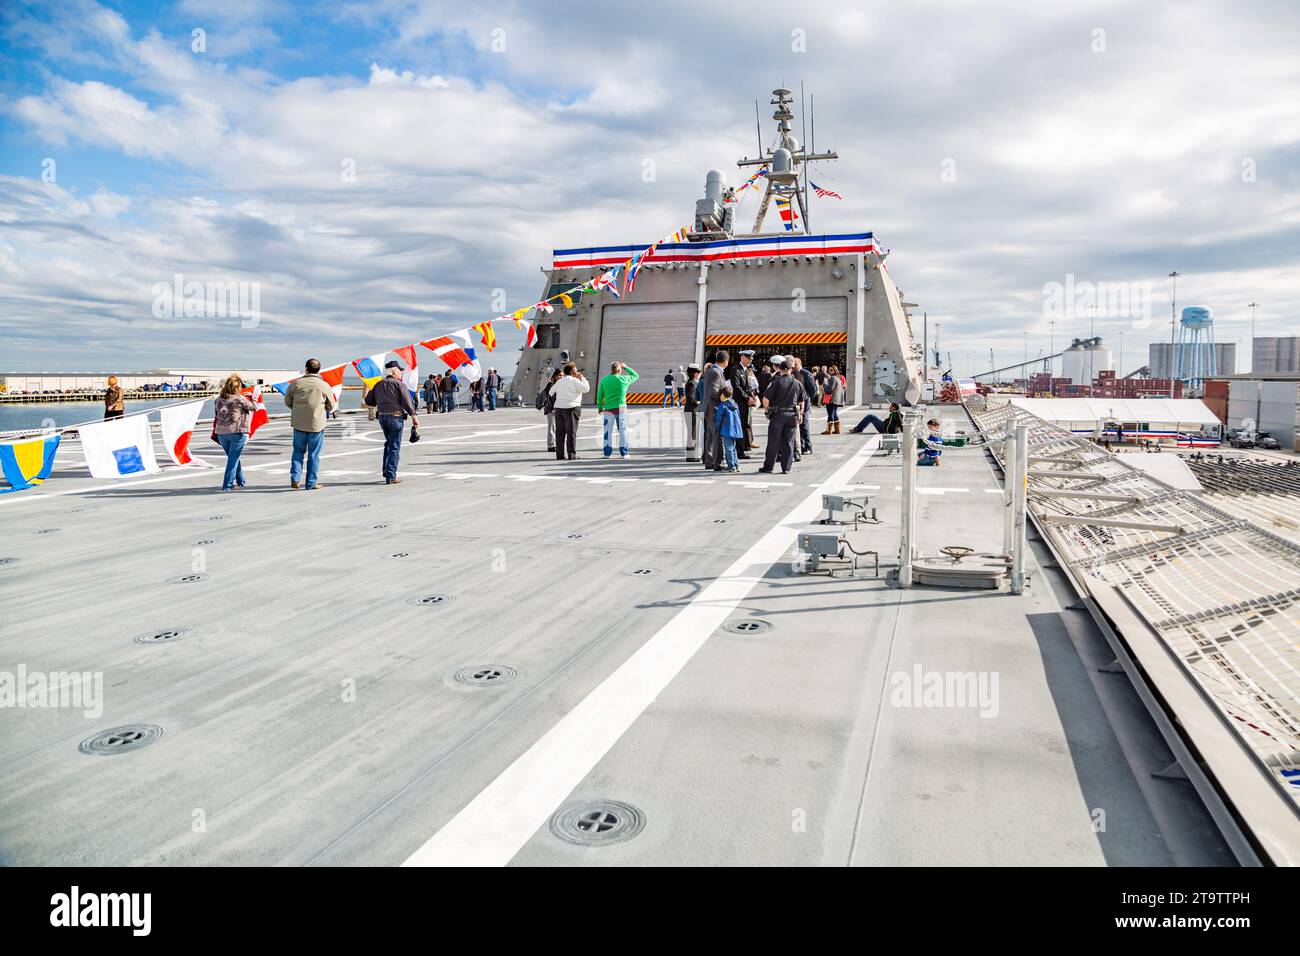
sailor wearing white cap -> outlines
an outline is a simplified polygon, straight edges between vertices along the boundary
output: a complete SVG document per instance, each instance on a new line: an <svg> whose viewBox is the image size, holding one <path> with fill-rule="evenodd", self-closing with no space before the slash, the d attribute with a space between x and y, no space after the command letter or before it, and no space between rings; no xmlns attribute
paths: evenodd
<svg viewBox="0 0 1300 956"><path fill-rule="evenodd" d="M742 432L736 443L738 459L749 459L748 451L754 446L751 417L752 408L758 404L758 382L752 364L754 350L741 350L738 364L727 366L726 375L733 392L733 400L737 403Z"/></svg>

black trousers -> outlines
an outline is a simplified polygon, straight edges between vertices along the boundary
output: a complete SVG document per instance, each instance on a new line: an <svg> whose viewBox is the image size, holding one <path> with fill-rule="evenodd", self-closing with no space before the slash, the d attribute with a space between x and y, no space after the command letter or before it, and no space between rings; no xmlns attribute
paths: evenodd
<svg viewBox="0 0 1300 956"><path fill-rule="evenodd" d="M797 436L797 415L792 412L774 412L769 420L763 469L770 470L779 459L782 472L788 472L792 466Z"/></svg>
<svg viewBox="0 0 1300 956"><path fill-rule="evenodd" d="M798 427L798 434L801 452L812 452L812 446L809 422L811 406L811 402L805 402L803 409L803 418Z"/></svg>
<svg viewBox="0 0 1300 956"><path fill-rule="evenodd" d="M556 430L555 451L557 460L563 460L576 457L576 434L580 408L557 408L553 410Z"/></svg>
<svg viewBox="0 0 1300 956"><path fill-rule="evenodd" d="M738 443L738 457L748 457L748 449L753 443L752 414L753 410L747 401L739 404L741 422L743 430L743 439Z"/></svg>

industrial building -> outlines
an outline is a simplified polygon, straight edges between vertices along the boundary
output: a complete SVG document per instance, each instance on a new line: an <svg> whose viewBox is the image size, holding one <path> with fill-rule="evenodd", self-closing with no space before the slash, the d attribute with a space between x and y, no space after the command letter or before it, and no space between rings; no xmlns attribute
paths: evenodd
<svg viewBox="0 0 1300 956"><path fill-rule="evenodd" d="M1253 340L1251 373L1300 372L1300 336L1260 337L1256 336Z"/></svg>
<svg viewBox="0 0 1300 956"><path fill-rule="evenodd" d="M1226 423L1229 427L1242 428L1247 420L1254 422L1256 431L1269 433L1283 449L1300 450L1300 372L1256 373L1252 372L1209 380L1206 384L1207 394L1216 396L1209 404L1213 408L1224 401L1223 390L1226 385Z"/></svg>
<svg viewBox="0 0 1300 956"><path fill-rule="evenodd" d="M1207 367L1212 350L1214 365L1214 373L1208 377L1218 377L1234 374L1236 370L1236 343L1201 343L1191 346L1180 343L1158 342L1149 344L1148 367L1153 378L1169 378L1175 375L1178 367L1177 362L1180 347L1194 350L1200 367Z"/></svg>
<svg viewBox="0 0 1300 956"><path fill-rule="evenodd" d="M1113 398L1172 397L1180 399L1183 395L1183 382L1162 378L1119 377L1114 370L1106 370L1099 373L1091 382L1074 382L1064 377L1053 377L1046 373L1036 373L1027 380L1026 394L1032 397L1082 398L1094 397Z"/></svg>

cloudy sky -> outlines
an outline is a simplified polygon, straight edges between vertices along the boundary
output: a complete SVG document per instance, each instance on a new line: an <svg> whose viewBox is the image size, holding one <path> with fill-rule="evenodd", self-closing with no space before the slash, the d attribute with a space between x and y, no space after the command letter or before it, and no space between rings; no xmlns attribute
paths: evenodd
<svg viewBox="0 0 1300 956"><path fill-rule="evenodd" d="M845 198L814 200L814 231L873 231L891 249L890 270L962 373L1022 357L1087 332L1092 311L1083 299L1052 312L1050 283L1115 283L1150 302L1149 316L1098 313L1095 328L1116 346L1123 331L1126 371L1144 363L1148 341L1169 339L1169 271L1179 270L1178 303L1213 307L1220 341L1247 341L1250 301L1256 301L1259 334L1300 333L1300 3L1290 1L1149 3L935 2L852 4L803 1L774 16L764 4L676 2L645 4L280 0L179 0L173 3L9 0L0 30L0 370L124 370L165 366L296 367L308 352L333 363L464 326L536 300L552 247L649 242L688 218L710 167L737 181L736 158L754 153L753 102L781 84L816 94L817 146L841 153L813 177ZM156 284L184 280L257 284L261 321L155 315Z"/></svg>

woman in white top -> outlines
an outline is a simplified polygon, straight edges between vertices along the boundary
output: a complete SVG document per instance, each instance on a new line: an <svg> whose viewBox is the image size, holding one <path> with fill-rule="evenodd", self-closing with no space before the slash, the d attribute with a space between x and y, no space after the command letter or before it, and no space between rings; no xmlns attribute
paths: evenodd
<svg viewBox="0 0 1300 956"><path fill-rule="evenodd" d="M590 385L577 369L574 363L564 365L562 377L550 387L550 394L554 401L554 412L556 428L555 454L557 460L576 460L576 433L583 397L590 389Z"/></svg>

